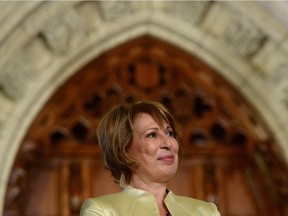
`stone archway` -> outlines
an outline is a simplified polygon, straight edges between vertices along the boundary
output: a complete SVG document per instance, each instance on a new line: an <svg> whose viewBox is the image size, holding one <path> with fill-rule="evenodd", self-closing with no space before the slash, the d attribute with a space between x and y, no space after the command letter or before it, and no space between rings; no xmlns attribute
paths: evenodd
<svg viewBox="0 0 288 216"><path fill-rule="evenodd" d="M119 46L105 53L85 66L58 89L35 119L22 143L12 170L6 196L5 215L40 215L44 213L51 215L78 215L79 209L84 199L91 196L97 196L119 190L109 175L102 167L100 154L94 132L100 118L109 108L123 101L130 101L142 99L151 99L161 101L173 112L180 126L182 136L181 141L184 148L183 162L175 179L170 182L170 187L177 193L215 202L223 215L287 215L287 167L277 152L277 144L273 136L254 110L218 73L198 59L169 44L150 36L144 36Z"/></svg>
<svg viewBox="0 0 288 216"><path fill-rule="evenodd" d="M287 125L287 76L287 49L282 45L286 43L286 28L281 19L287 15L284 3L274 2L230 2L204 1L194 2L180 1L176 3L167 1L129 1L119 4L115 1L25 2L1 2L2 17L0 38L1 42L0 50L5 54L0 57L0 76L1 84L0 99L1 103L0 132L0 176L2 180L0 187L0 205L2 210L4 203L4 194L13 162L22 140L29 126L45 102L58 87L63 82L82 66L103 52L135 37L145 34L155 35L197 56L214 68L234 86L254 106L271 129L273 134L281 146L287 162ZM273 10L277 11L277 18L274 14Z"/></svg>

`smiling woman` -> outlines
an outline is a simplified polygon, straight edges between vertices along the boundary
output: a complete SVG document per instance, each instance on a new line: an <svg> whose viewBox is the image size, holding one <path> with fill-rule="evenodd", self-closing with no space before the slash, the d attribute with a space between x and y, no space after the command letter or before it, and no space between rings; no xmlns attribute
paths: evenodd
<svg viewBox="0 0 288 216"><path fill-rule="evenodd" d="M105 167L110 171L116 182L120 183L123 188L122 192L106 195L100 197L87 199L82 208L80 216L93 216L110 215L117 216L126 215L130 216L135 215L139 216L144 215L156 216L179 215L183 216L194 215L220 215L215 204L183 196L174 195L167 187L168 181L176 174L179 164L181 153L181 148L175 122L173 117L170 113L162 104L152 101L141 101L139 102L127 103L119 105L108 112L102 119L98 126L97 133L99 143L103 152L103 156Z"/></svg>

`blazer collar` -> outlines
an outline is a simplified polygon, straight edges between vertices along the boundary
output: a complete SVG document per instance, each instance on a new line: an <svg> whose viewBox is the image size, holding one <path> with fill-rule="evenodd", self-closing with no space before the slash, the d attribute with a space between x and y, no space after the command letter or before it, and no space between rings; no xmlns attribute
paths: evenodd
<svg viewBox="0 0 288 216"><path fill-rule="evenodd" d="M141 203L141 209L142 208L146 209L144 210L148 212L149 212L149 216L159 216L159 211L154 196L150 193L140 189L135 188L131 186L126 186L122 191L130 194L133 195L138 198L138 203ZM172 216L177 215L186 216L190 216L195 214L189 210L189 212L181 207L177 201L177 199L173 192L167 189L167 194L165 198L164 202L167 208ZM137 210L138 211L137 207L140 207L140 205L137 204L135 209L134 210L134 214Z"/></svg>
<svg viewBox="0 0 288 216"><path fill-rule="evenodd" d="M145 215L154 216L159 216L159 212L156 201L152 193L147 192L143 190L135 188L130 186L126 186L123 190L124 191L121 192L126 193L135 198L136 202L134 203L132 203L132 199L130 204L131 206L132 212L129 214L128 212L127 215L147 216Z"/></svg>

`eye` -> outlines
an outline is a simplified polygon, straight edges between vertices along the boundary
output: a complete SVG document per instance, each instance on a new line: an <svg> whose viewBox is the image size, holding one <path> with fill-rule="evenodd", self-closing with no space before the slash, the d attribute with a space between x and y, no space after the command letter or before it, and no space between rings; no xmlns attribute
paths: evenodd
<svg viewBox="0 0 288 216"><path fill-rule="evenodd" d="M152 133L147 134L148 139L149 138L153 138L157 136L156 132L150 132Z"/></svg>
<svg viewBox="0 0 288 216"><path fill-rule="evenodd" d="M166 132L167 135L173 137L175 137L175 135L173 131L171 130L170 130Z"/></svg>

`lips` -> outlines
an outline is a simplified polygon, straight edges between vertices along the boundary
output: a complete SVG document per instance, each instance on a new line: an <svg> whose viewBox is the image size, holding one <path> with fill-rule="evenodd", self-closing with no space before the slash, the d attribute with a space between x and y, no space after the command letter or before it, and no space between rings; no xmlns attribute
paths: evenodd
<svg viewBox="0 0 288 216"><path fill-rule="evenodd" d="M158 157L157 160L166 161L173 161L174 159L174 155L163 155L165 156Z"/></svg>

